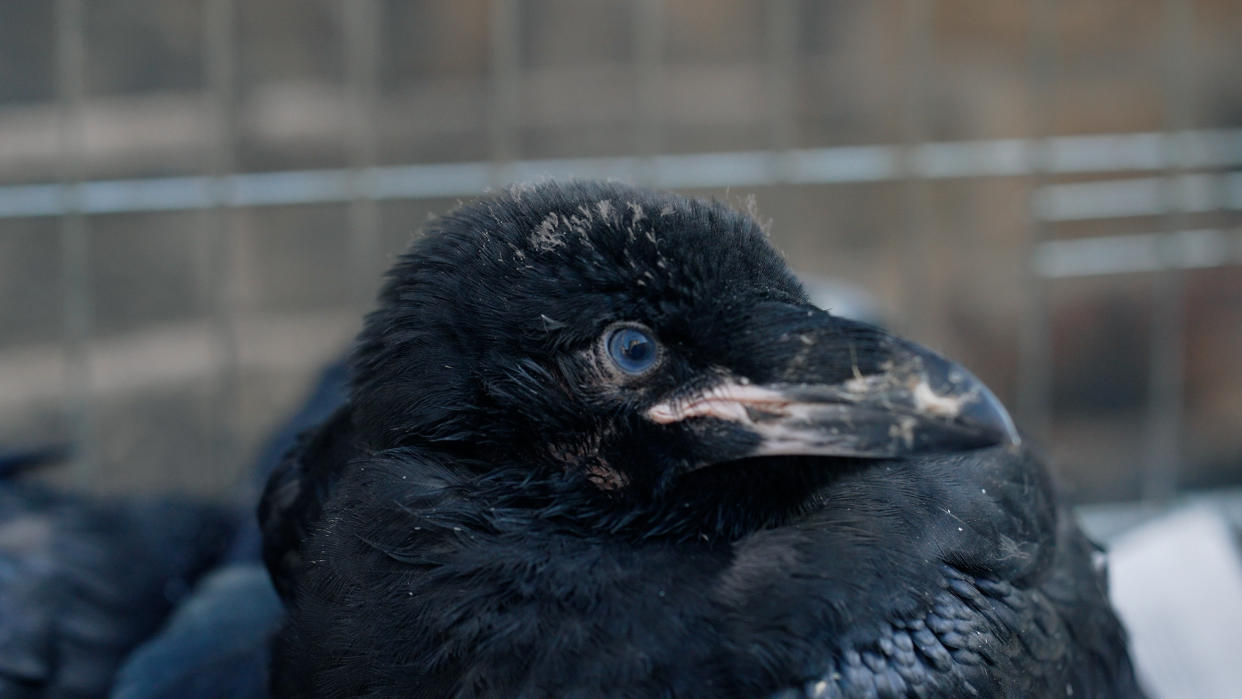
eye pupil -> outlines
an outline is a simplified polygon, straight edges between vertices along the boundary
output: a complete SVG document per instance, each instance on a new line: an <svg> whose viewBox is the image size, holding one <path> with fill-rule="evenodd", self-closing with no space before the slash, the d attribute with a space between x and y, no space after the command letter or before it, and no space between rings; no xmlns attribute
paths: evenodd
<svg viewBox="0 0 1242 699"><path fill-rule="evenodd" d="M646 331L631 327L623 327L612 331L607 344L609 354L611 359L619 368L628 373L637 374L644 372L654 365L657 357L655 340Z"/></svg>

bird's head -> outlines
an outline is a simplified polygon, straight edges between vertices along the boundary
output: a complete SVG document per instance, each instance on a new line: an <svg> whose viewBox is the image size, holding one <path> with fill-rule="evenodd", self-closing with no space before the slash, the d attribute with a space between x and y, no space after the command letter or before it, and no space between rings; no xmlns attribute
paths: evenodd
<svg viewBox="0 0 1242 699"><path fill-rule="evenodd" d="M371 451L410 446L451 454L476 468L503 467L566 475L600 491L654 496L693 474L727 463L759 479L793 455L830 459L883 459L1017 442L1011 418L990 391L965 369L918 345L814 307L754 219L719 203L609 183L577 182L517 189L460 209L436 222L391 271L377 310L369 316L354 357L352 399L355 428Z"/></svg>

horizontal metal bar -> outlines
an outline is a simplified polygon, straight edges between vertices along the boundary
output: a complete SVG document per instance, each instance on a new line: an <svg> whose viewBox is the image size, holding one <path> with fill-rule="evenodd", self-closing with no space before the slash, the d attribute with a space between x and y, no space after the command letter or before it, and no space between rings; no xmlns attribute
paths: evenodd
<svg viewBox="0 0 1242 699"><path fill-rule="evenodd" d="M1164 233L1156 233L1045 241L1036 246L1031 263L1036 273L1043 278L1064 278L1157 271L1173 268L1188 269L1228 266L1242 264L1242 229L1196 229Z"/></svg>
<svg viewBox="0 0 1242 699"><path fill-rule="evenodd" d="M900 149L892 146L860 146L817 149L797 149L786 152L789 181L796 183L822 183L869 182L902 179Z"/></svg>
<svg viewBox="0 0 1242 699"><path fill-rule="evenodd" d="M1235 172L1222 175L1188 174L1169 177L1150 177L1048 185L1035 190L1032 201L1032 213L1042 221L1059 222L1160 215L1173 211L1190 213L1223 210L1242 210L1242 173Z"/></svg>
<svg viewBox="0 0 1242 699"><path fill-rule="evenodd" d="M926 143L913 147L903 163L903 146L889 145L658 155L642 171L659 187L764 186L778 182L774 173L781 173L782 180L806 184L895 181L904 177L945 178L1034 175L1036 163L1043 163L1041 173L1056 174L1161 169L1175 159L1180 167L1242 166L1242 130L1057 137L1043 140L996 140ZM376 199L412 199L476 195L492 185L497 166L489 161L376 167L368 169L359 181L348 169L288 171L229 175L218 178L196 176L88 181L78 185L32 184L0 186L0 218L56 216L65 212L65 201L77 193L84 214L189 210L217 205L258 206L346 202L359 195ZM509 180L563 177L636 179L645 163L636 157L521 160L506 163L502 169ZM1046 191L1035 204L1047 216L1096 215L1079 203L1099 194L1074 195L1072 188ZM1242 202L1242 175L1229 175L1225 182L1225 202ZM1118 194L1128 202L1115 211L1150 210L1142 200L1148 190ZM1101 215L1113 210L1099 204ZM1073 214L1075 205L1085 213Z"/></svg>

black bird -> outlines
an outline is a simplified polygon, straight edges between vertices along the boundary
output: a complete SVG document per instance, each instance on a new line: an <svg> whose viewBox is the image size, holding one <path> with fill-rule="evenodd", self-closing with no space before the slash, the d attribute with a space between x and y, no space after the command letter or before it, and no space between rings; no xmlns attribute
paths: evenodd
<svg viewBox="0 0 1242 699"><path fill-rule="evenodd" d="M444 216L397 262L357 342L348 403L296 447L272 476L260 507L265 560L290 613L273 646L273 692L283 696L1090 696L1138 696L1123 631L1107 600L1102 566L997 399L965 369L917 345L815 308L754 220L721 204L609 183L575 182L514 189Z"/></svg>
<svg viewBox="0 0 1242 699"><path fill-rule="evenodd" d="M184 498L162 497L105 498L57 491L40 485L0 480L0 697L99 697L109 692L115 672L130 650L152 633L200 575L222 555L233 532L233 520L223 508Z"/></svg>

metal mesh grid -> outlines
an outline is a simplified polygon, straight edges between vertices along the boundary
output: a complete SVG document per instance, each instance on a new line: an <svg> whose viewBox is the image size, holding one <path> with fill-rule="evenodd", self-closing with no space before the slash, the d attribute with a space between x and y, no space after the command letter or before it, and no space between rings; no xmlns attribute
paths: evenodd
<svg viewBox="0 0 1242 699"><path fill-rule="evenodd" d="M238 435L238 384L243 380L238 285L248 263L236 242L251 210L266 207L345 206L347 302L327 310L338 314L364 307L382 262L382 203L463 198L512 181L551 176L616 177L662 187L703 190L888 184L895 188L901 243L891 251L903 301L893 324L916 337L936 337L931 297L909 292L925 283L937 244L925 228L937 182L1019 180L1029 184L1029 210L1013 213L1029 220L1020 283L1021 307L1014 400L1019 420L1038 439L1051 437L1053 363L1050 285L1070 278L1107 279L1151 274L1147 390L1139 493L1146 498L1167 498L1178 489L1185 405L1184 346L1187 270L1242 264L1242 231L1225 218L1220 226L1200 226L1188 214L1242 211L1242 150L1242 129L1196 129L1192 105L1194 2L1177 0L1163 2L1157 64L1166 115L1163 132L1057 135L1049 110L1056 84L1059 4L1049 0L1029 3L1025 86L1030 128L1026 137L955 141L935 140L928 106L935 3L907 0L895 8L901 40L899 141L877 145L801 146L797 113L800 30L811 6L791 0L760 4L765 149L679 152L666 128L661 101L671 37L666 26L669 7L659 0L627 4L634 114L625 156L527 158L518 129L523 109L525 14L533 3L499 0L486 4L487 48L485 158L451 162L385 163L373 125L379 117L384 24L393 9L374 0L341 3L338 11L345 158L340 167L249 172L237 160L243 137L238 120L238 6L234 0L206 0L201 4L202 106L212 127L200 174L114 179L87 176L82 169L86 68L91 58L82 0L57 0L55 18L60 182L0 185L0 220L58 218L63 308L64 411L72 440L79 444L75 479L89 485L103 477L96 450L98 423L93 391L107 382L89 355L100 342L92 326L91 257L99 251L92 228L96 216L161 212L192 216L202 234L187 236L206 288L207 420L212 462L237 463L245 459ZM1146 227L1106 235L1058 236L1055 227L1149 217Z"/></svg>

